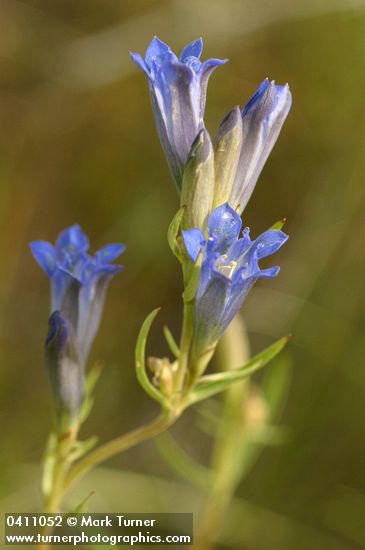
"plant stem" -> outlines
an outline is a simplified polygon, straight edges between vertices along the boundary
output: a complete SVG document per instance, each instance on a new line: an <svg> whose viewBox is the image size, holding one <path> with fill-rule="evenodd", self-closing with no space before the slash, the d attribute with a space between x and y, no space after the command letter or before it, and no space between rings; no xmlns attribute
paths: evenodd
<svg viewBox="0 0 365 550"><path fill-rule="evenodd" d="M209 550L214 547L214 543L219 533L228 507L239 479L241 449L244 426L244 411L245 396L249 382L245 381L233 385L225 393L223 409L219 425L212 459L213 481L212 488L205 505L202 515L198 538L197 550ZM222 370L229 370L238 366L248 360L249 354L249 346L242 320L236 317L222 339L218 349Z"/></svg>
<svg viewBox="0 0 365 550"><path fill-rule="evenodd" d="M52 471L51 489L49 493L44 495L44 513L54 513L58 511L63 492L63 481L70 464L70 452L76 440L79 428L79 424L75 424L64 434L58 436L57 443L54 453L54 463ZM41 534L44 536L49 535L53 532L53 527L45 526L42 530ZM37 546L37 550L48 550L51 546L47 543L40 542Z"/></svg>
<svg viewBox="0 0 365 550"><path fill-rule="evenodd" d="M190 358L191 344L193 332L193 318L194 302L184 302L183 320L183 324L180 342L180 351L178 363L178 368L175 377L175 392L181 392L184 382L184 380L188 372Z"/></svg>
<svg viewBox="0 0 365 550"><path fill-rule="evenodd" d="M85 474L97 465L122 452L133 447L138 444L153 437L162 432L172 425L178 417L178 413L163 413L150 423L125 434L101 446L83 458L70 470L64 481L64 491L66 491L75 480Z"/></svg>

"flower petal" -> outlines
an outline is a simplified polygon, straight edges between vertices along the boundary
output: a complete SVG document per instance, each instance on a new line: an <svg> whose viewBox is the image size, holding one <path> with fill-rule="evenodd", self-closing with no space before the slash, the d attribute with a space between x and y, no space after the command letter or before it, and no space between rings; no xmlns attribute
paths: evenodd
<svg viewBox="0 0 365 550"><path fill-rule="evenodd" d="M177 60L176 56L167 45L163 42L156 36L155 36L148 47L145 56L145 60L147 67L152 68L153 61L157 66L161 66L165 61Z"/></svg>
<svg viewBox="0 0 365 550"><path fill-rule="evenodd" d="M270 255L274 253L288 240L288 236L283 232L279 230L268 230L259 236L253 243L252 248L256 253L258 259L260 259Z"/></svg>
<svg viewBox="0 0 365 550"><path fill-rule="evenodd" d="M56 244L56 248L67 252L72 255L78 253L87 251L89 247L89 241L87 237L81 228L78 224L74 224L74 225L62 231L58 237Z"/></svg>
<svg viewBox="0 0 365 550"><path fill-rule="evenodd" d="M196 40L185 46L181 53L180 58L181 61L185 61L187 57L194 57L198 59L199 59L202 53L203 47L203 42L202 38L200 38Z"/></svg>
<svg viewBox="0 0 365 550"><path fill-rule="evenodd" d="M79 312L77 332L77 345L82 361L85 362L90 350L91 346L99 328L104 304L107 286L114 275L122 269L122 266L116 265L97 267L94 273L80 290L79 297Z"/></svg>
<svg viewBox="0 0 365 550"><path fill-rule="evenodd" d="M208 227L209 237L213 239L214 246L213 249L221 254L224 254L229 246L238 238L242 225L242 221L240 217L228 204L224 204L214 210L208 220Z"/></svg>
<svg viewBox="0 0 365 550"><path fill-rule="evenodd" d="M146 74L149 79L151 75L150 73L150 70L146 64L143 58L139 53L131 52L130 51L130 55L133 60L140 69Z"/></svg>
<svg viewBox="0 0 365 550"><path fill-rule="evenodd" d="M201 250L205 243L205 239L202 231L198 228L193 228L195 229L190 229L182 232L185 247L188 254L192 261L195 263Z"/></svg>
<svg viewBox="0 0 365 550"><path fill-rule="evenodd" d="M113 243L106 245L96 252L95 256L95 260L97 264L105 264L111 262L122 254L125 250L125 245L118 243Z"/></svg>
<svg viewBox="0 0 365 550"><path fill-rule="evenodd" d="M200 91L200 117L203 118L204 116L206 100L207 87L209 78L215 69L219 66L226 64L228 61L228 59L217 59L213 58L205 61L201 65L199 73L200 85L201 90Z"/></svg>
<svg viewBox="0 0 365 550"><path fill-rule="evenodd" d="M48 276L52 276L56 268L57 258L57 254L55 249L53 245L46 241L38 240L30 243L31 252L33 256L42 269L45 271Z"/></svg>

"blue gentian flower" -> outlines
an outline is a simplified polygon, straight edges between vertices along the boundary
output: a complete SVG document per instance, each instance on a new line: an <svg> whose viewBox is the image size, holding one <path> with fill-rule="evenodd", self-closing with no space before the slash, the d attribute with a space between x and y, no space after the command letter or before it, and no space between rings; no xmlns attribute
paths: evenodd
<svg viewBox="0 0 365 550"><path fill-rule="evenodd" d="M224 204L214 210L208 220L208 236L207 240L199 228L183 231L183 239L188 256L195 263L202 254L202 263L199 283L195 301L195 316L194 323L195 345L199 352L216 343L240 308L250 289L259 278L273 278L279 273L279 266L263 269L259 268L259 260L277 251L289 237L280 230L268 230L252 242L249 235L249 228L244 229L241 236L242 221L240 217L228 204Z"/></svg>
<svg viewBox="0 0 365 550"><path fill-rule="evenodd" d="M241 112L238 107L229 113L221 125L216 138L216 174L222 173L221 177L216 179L215 197L214 201L215 207L227 201L237 212L242 213L250 198L266 161L279 135L282 126L287 116L291 106L291 95L288 85L280 86L266 79L261 84L256 92L249 100Z"/></svg>
<svg viewBox="0 0 365 550"><path fill-rule="evenodd" d="M112 277L121 270L121 265L110 264L125 250L124 245L117 243L109 244L100 249L94 256L90 256L87 252L89 248L89 241L79 225L74 225L61 232L54 246L46 241L39 240L30 244L32 254L40 266L51 279L51 312L58 311L72 324L76 339L76 346L81 362L85 363L89 350L99 327L104 303L106 288Z"/></svg>
<svg viewBox="0 0 365 550"><path fill-rule="evenodd" d="M111 278L123 267L110 263L124 251L124 245L117 243L109 244L100 249L94 256L88 255L89 241L79 225L73 225L60 233L55 245L41 240L30 243L32 254L40 266L51 279L51 315L49 321L49 331L45 346L46 362L58 410L67 412L72 417L76 417L83 399L84 375L85 366L90 349L99 327L104 304L106 290Z"/></svg>
<svg viewBox="0 0 365 550"><path fill-rule="evenodd" d="M205 109L207 85L209 77L217 66L224 64L227 60L209 59L203 62L200 61L203 47L202 39L195 40L184 48L179 58L162 41L155 37L148 46L144 60L139 53L131 53L132 58L138 66L147 75L155 120L160 140L166 155L168 163L178 189L181 189L183 170L192 144L199 131L203 128L203 118Z"/></svg>

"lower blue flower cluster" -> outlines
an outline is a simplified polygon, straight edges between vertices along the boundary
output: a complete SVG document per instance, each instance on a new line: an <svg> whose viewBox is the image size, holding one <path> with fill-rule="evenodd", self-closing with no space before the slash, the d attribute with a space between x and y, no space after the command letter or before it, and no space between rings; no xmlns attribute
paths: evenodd
<svg viewBox="0 0 365 550"><path fill-rule="evenodd" d="M249 235L249 228L244 229L241 236L242 221L240 217L228 204L224 204L214 210L208 219L207 230L208 235L206 239L201 229L196 228L182 232L185 246L188 255L195 264L200 254L202 257L201 273L195 301L195 327L194 331L197 348L204 348L216 343L240 308L250 289L259 278L274 278L280 270L278 266L260 270L259 260L276 252L287 240L288 236L280 230L268 230L252 241Z"/></svg>
<svg viewBox="0 0 365 550"><path fill-rule="evenodd" d="M113 276L121 270L122 266L110 263L124 251L125 247L119 243L107 244L92 256L88 254L89 240L79 225L75 224L61 232L54 246L48 242L41 240L30 243L32 254L40 266L51 279L51 314L49 322L49 331L46 343L46 362L55 396L60 408L73 415L77 414L83 400L83 385L85 364L92 344L100 325L107 286Z"/></svg>

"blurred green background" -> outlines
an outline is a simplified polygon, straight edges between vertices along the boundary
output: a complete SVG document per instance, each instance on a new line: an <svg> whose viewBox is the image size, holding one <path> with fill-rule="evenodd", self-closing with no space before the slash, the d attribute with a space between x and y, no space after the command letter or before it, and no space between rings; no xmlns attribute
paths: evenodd
<svg viewBox="0 0 365 550"><path fill-rule="evenodd" d="M211 76L205 121L213 134L224 115L236 104L243 105L265 76L290 85L293 95L293 108L243 218L254 236L285 215L290 241L276 258L283 268L278 279L257 284L243 310L254 352L291 331L290 355L293 365L291 389L282 420L291 432L286 444L267 448L241 487L227 521L221 549L241 548L264 550L340 550L365 548L365 432L364 428L365 230L365 2L361 0L132 0L0 0L0 225L1 268L0 273L0 409L1 443L0 493L2 511L39 509L38 465L51 423L48 384L42 364L43 341L46 333L49 302L49 282L30 256L28 241L41 238L53 241L61 229L77 221L90 237L94 250L110 241L123 241L128 247L122 259L126 270L111 283L102 324L92 352L92 360L102 359L107 367L97 389L97 404L82 435L101 434L102 442L147 420L157 413L154 405L142 392L135 379L133 367L134 341L143 318L157 305L163 308L152 334L148 350L155 355L167 353L160 330L166 321L177 336L181 319L179 269L166 244L166 229L179 204L155 131L145 79L129 58L129 50L143 52L155 33L178 52L188 41L203 35L206 57L229 57L230 63ZM187 511L199 509L202 496L182 481L166 466L152 443L148 443L111 462L84 481L79 491L98 490L89 509L123 511ZM206 460L210 440L200 435L189 414L174 429L184 447L200 461Z"/></svg>

